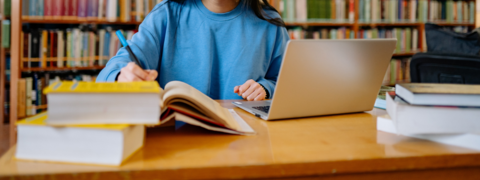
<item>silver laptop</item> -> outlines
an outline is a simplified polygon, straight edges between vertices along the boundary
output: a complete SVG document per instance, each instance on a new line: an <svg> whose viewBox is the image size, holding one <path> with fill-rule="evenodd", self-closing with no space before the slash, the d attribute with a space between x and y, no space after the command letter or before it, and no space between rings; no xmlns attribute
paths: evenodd
<svg viewBox="0 0 480 180"><path fill-rule="evenodd" d="M265 120L271 120L337 114L359 112L372 110L378 93L396 45L396 39L353 39L351 40L293 40L288 42L272 100L260 101L233 101L234 105Z"/></svg>

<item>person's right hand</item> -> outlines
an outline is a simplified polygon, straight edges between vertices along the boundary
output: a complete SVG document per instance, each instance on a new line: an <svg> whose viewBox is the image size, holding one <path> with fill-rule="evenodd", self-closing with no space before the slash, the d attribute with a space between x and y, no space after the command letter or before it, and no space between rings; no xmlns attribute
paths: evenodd
<svg viewBox="0 0 480 180"><path fill-rule="evenodd" d="M155 70L144 70L137 65L133 62L131 62L121 69L121 70L117 80L119 82L123 82L142 81L151 81L155 80L158 75L157 71Z"/></svg>

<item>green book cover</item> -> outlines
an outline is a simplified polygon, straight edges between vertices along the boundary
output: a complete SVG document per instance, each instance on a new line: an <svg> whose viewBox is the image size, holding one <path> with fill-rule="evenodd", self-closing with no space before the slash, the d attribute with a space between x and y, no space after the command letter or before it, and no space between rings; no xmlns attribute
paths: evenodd
<svg viewBox="0 0 480 180"><path fill-rule="evenodd" d="M447 5L446 10L446 18L447 22L453 22L453 1L451 0L447 0L446 5Z"/></svg>
<svg viewBox="0 0 480 180"><path fill-rule="evenodd" d="M395 59L392 59L390 62L390 84L392 85L396 83L396 73L397 75L396 70L397 69L396 66L397 64Z"/></svg>
<svg viewBox="0 0 480 180"><path fill-rule="evenodd" d="M284 4L283 5L282 17L284 20L287 19L288 7L287 9L288 5L287 7L287 1L289 0L283 0L280 2Z"/></svg>
<svg viewBox="0 0 480 180"><path fill-rule="evenodd" d="M469 12L470 16L469 14L469 18L468 18L470 23L474 23L475 15L475 3L472 1L470 1L469 4L469 10L470 8Z"/></svg>
<svg viewBox="0 0 480 180"><path fill-rule="evenodd" d="M7 48L11 47L10 46L10 21L8 20L3 20L2 25L2 47Z"/></svg>
<svg viewBox="0 0 480 180"><path fill-rule="evenodd" d="M4 11L4 16L11 16L11 0L4 0L4 9L3 13Z"/></svg>
<svg viewBox="0 0 480 180"><path fill-rule="evenodd" d="M326 11L325 7L326 1L324 0L319 0L319 6L318 4L319 9L318 7L319 11L319 19L326 19Z"/></svg>
<svg viewBox="0 0 480 180"><path fill-rule="evenodd" d="M411 48L412 40L411 42L412 38L411 33L411 28L407 28L405 29L406 33L405 31L406 40L405 51L407 52L411 52Z"/></svg>
<svg viewBox="0 0 480 180"><path fill-rule="evenodd" d="M372 38L378 38L378 29L374 28L373 30L372 28Z"/></svg>
<svg viewBox="0 0 480 180"><path fill-rule="evenodd" d="M402 42L401 36L401 32L400 28L394 28L393 32L397 40L396 45L396 51L397 53L401 51L401 40Z"/></svg>
<svg viewBox="0 0 480 180"><path fill-rule="evenodd" d="M325 7L324 5L325 13L325 19L331 19L331 0L324 0L325 2Z"/></svg>

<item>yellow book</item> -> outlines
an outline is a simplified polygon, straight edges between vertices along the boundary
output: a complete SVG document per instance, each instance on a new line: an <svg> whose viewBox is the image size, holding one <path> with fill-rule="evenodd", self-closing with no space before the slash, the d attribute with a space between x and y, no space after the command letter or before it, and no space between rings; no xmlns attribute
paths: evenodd
<svg viewBox="0 0 480 180"><path fill-rule="evenodd" d="M59 82L52 83L52 84L43 90L45 94L60 93L155 93L159 94L161 92L161 88L159 86L158 82L154 81L144 81L124 83L113 82L107 83L109 82L101 83L90 82L78 81L63 81Z"/></svg>
<svg viewBox="0 0 480 180"><path fill-rule="evenodd" d="M41 53L41 66L42 68L46 68L47 66L47 58L48 42L48 32L47 30L43 30L42 32L42 36L41 43L42 41L42 46L41 50L43 50L39 53Z"/></svg>
<svg viewBox="0 0 480 180"><path fill-rule="evenodd" d="M17 135L18 138L15 159L48 161L72 163L91 164L111 165L115 166L120 165L126 159L143 146L145 127L142 125L104 125L100 124L96 125L79 125L57 126L49 126L45 124L48 117L47 113L40 113L39 115L24 119L16 123L18 128Z"/></svg>
<svg viewBox="0 0 480 180"><path fill-rule="evenodd" d="M101 83L89 82L66 82L61 82L53 83L43 91L47 94L48 102L48 117L47 124L52 125L93 124L133 124L156 125L163 124L174 119L205 128L210 130L235 134L250 134L255 132L233 110L229 110L223 107L217 102L188 84L178 81L171 81L165 85L165 90L162 90L156 81L120 83L116 82ZM163 112L162 116L159 115Z"/></svg>
<svg viewBox="0 0 480 180"><path fill-rule="evenodd" d="M153 125L159 124L160 110L159 102L161 89L156 81L133 82L127 83L107 82L103 83L68 81L54 82L45 89L43 93L47 94L49 110L49 118L47 122L52 125L79 124L147 124Z"/></svg>

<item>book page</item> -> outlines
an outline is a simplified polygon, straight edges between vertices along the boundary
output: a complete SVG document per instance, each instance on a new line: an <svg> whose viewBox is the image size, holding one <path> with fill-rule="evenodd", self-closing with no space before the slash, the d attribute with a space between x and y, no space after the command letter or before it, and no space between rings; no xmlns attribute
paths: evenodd
<svg viewBox="0 0 480 180"><path fill-rule="evenodd" d="M171 81L165 86L165 90L163 96L163 101L164 108L171 104L177 102L183 103L193 107L204 115L223 124L228 127L232 129L239 129L239 126L232 115L227 109L223 107L218 103L206 95L189 85L183 82L177 81Z"/></svg>

